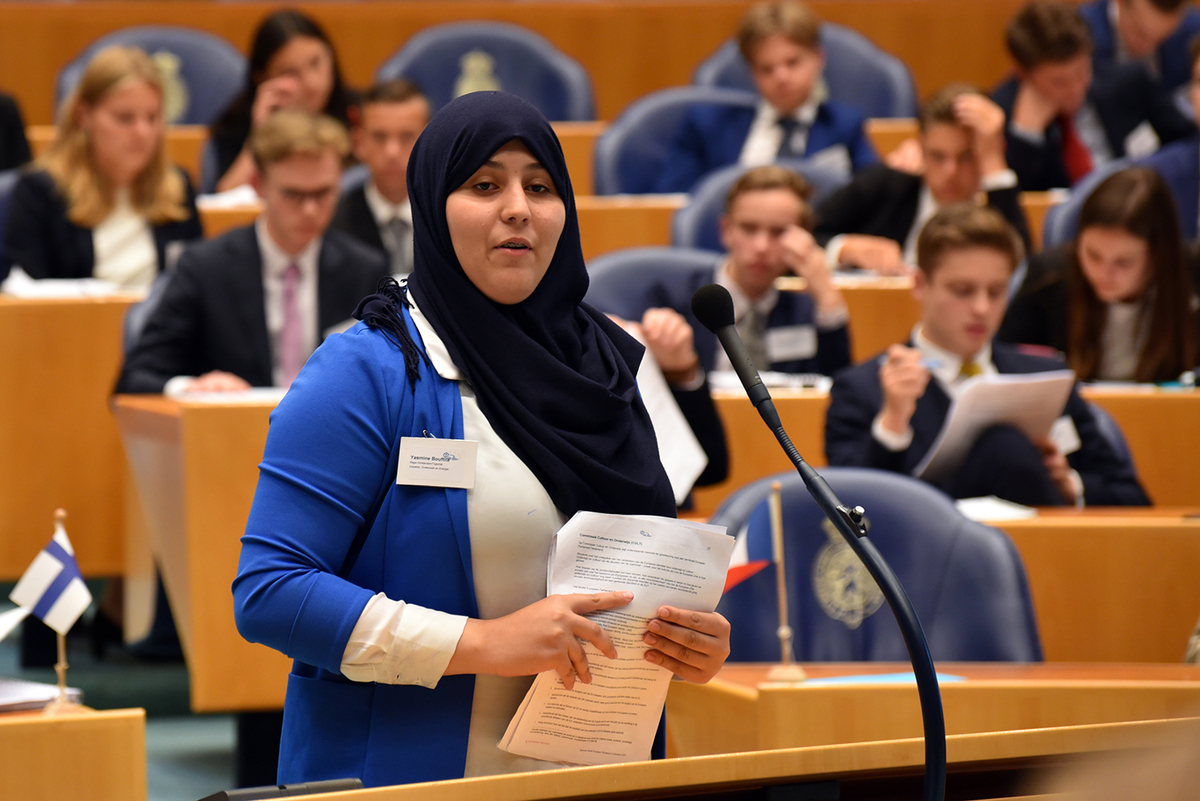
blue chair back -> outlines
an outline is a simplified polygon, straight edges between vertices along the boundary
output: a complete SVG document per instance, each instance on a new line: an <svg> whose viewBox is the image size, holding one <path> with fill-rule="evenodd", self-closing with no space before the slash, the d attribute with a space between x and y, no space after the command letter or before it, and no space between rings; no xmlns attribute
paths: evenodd
<svg viewBox="0 0 1200 801"><path fill-rule="evenodd" d="M486 89L501 89L521 97L533 104L549 119L555 121L583 121L595 119L592 84L586 70L540 35L519 26L497 22L463 22L435 26L419 32L376 70L376 80L407 78L419 86L428 98L434 113L459 94Z"/></svg>
<svg viewBox="0 0 1200 801"><path fill-rule="evenodd" d="M910 70L901 60L882 50L861 34L844 26L826 22L821 25L821 39L826 61L823 77L831 100L856 108L869 117L915 117L918 112L917 93ZM716 86L756 91L750 71L734 40L729 39L694 71L693 83L697 85Z"/></svg>
<svg viewBox="0 0 1200 801"><path fill-rule="evenodd" d="M700 105L754 107L757 101L756 95L744 91L715 87L678 87L649 94L631 104L597 139L594 152L594 188L597 195L651 192L689 107Z"/></svg>
<svg viewBox="0 0 1200 801"><path fill-rule="evenodd" d="M1047 210L1043 223L1043 250L1048 250L1064 242L1073 240L1077 236L1080 212L1083 204L1092 191L1109 175L1132 165L1131 160L1124 158L1114 160L1096 168L1075 186L1070 191L1068 198L1062 203L1052 206Z"/></svg>
<svg viewBox="0 0 1200 801"><path fill-rule="evenodd" d="M691 192L687 205L675 212L672 219L672 244L679 247L721 250L719 221L725 210L726 196L731 186L748 169L739 165L732 165L713 172L703 178ZM852 178L848 171L824 164L803 160L780 160L779 164L799 173L812 187L813 194L809 201L814 207Z"/></svg>
<svg viewBox="0 0 1200 801"><path fill-rule="evenodd" d="M1041 661L1042 650L1024 566L1015 547L1004 532L963 518L950 498L926 483L900 474L860 468L823 468L822 475L845 504L864 506L872 542L904 585L927 637L935 661ZM890 608L858 559L824 517L797 474L791 473L760 480L734 493L714 514L711 523L727 526L732 535L745 528L750 560L770 558L771 543L767 497L772 480L781 482L790 623L795 632L795 657L802 661L907 661L907 650ZM778 661L776 581L770 567L728 591L717 608L731 621L731 661Z"/></svg>
<svg viewBox="0 0 1200 801"><path fill-rule="evenodd" d="M10 267L3 257L4 242L7 231L7 217L14 188L20 176L20 169L0 170L0 282L7 277Z"/></svg>
<svg viewBox="0 0 1200 801"><path fill-rule="evenodd" d="M138 26L119 30L98 39L59 72L56 83L56 109L78 82L87 64L97 52L111 46L122 45L140 48L153 58L164 71L167 87L164 112L168 123L208 125L216 119L245 85L247 65L245 57L228 42L207 32L189 28L170 26Z"/></svg>
<svg viewBox="0 0 1200 801"><path fill-rule="evenodd" d="M1136 472L1130 448L1121 428L1117 422L1106 409L1090 401L1087 404L1092 413L1097 425L1098 430L1121 460L1128 464L1132 472Z"/></svg>
<svg viewBox="0 0 1200 801"><path fill-rule="evenodd" d="M650 291L652 287L670 279L670 273L689 273L704 267L714 270L721 254L716 252L672 247L640 247L615 251L589 260L588 268L590 284L585 300L601 311L631 320L640 320L646 309L659 304L651 298Z"/></svg>

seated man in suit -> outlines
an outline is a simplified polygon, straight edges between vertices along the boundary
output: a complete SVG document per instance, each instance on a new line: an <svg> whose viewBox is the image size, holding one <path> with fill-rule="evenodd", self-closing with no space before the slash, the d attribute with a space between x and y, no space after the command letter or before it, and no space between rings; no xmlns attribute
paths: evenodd
<svg viewBox="0 0 1200 801"><path fill-rule="evenodd" d="M1006 29L1006 45L1015 62L1015 76L995 90L993 98L1007 114L1007 162L1017 174L1021 190L1038 191L1071 186L1088 174L1095 166L1124 156L1139 157L1155 151L1161 144L1192 135L1196 128L1180 113L1169 94L1158 85L1141 63L1098 67L1093 76L1091 35L1077 8L1071 3L1033 0L1018 12Z"/></svg>
<svg viewBox="0 0 1200 801"><path fill-rule="evenodd" d="M1187 0L1093 0L1080 6L1080 14L1088 24L1094 44L1093 64L1100 67L1112 64L1143 62L1167 91L1173 91L1191 81L1189 50L1190 42L1200 31L1200 12Z"/></svg>
<svg viewBox="0 0 1200 801"><path fill-rule="evenodd" d="M847 170L858 170L877 162L878 157L863 128L864 116L855 109L824 99L825 89L818 84L825 63L820 42L820 21L808 7L794 0L772 0L752 7L742 22L737 39L761 97L757 109L702 106L689 110L670 148L655 189L661 192L687 192L707 172L735 163L750 166L766 164L781 158L813 158Z"/></svg>
<svg viewBox="0 0 1200 801"><path fill-rule="evenodd" d="M358 122L351 130L354 155L369 171L369 177L365 183L345 193L339 202L332 226L389 255L393 276L400 278L412 270L412 215L409 203L406 176L408 162L414 143L429 120L430 112L428 101L415 85L404 79L394 79L372 86L362 97Z"/></svg>
<svg viewBox="0 0 1200 801"><path fill-rule="evenodd" d="M1155 170L1163 177L1170 189L1174 198L1184 239L1191 243L1200 238L1200 138L1194 136L1165 146L1137 163ZM1200 113L1200 35L1190 45L1192 75L1189 90L1190 101L1196 113Z"/></svg>
<svg viewBox="0 0 1200 801"><path fill-rule="evenodd" d="M327 230L338 199L342 162L350 147L342 125L331 118L288 110L277 112L255 130L249 143L257 170L253 183L263 201L263 211L255 223L192 246L182 255L162 297L125 362L116 391L176 394L187 392L238 391L255 386L288 386L323 338L349 323L360 299L374 291L389 269L383 255L339 231Z"/></svg>
<svg viewBox="0 0 1200 801"><path fill-rule="evenodd" d="M962 204L940 211L926 225L918 238L916 283L913 292L921 307L921 320L907 345L894 344L883 355L838 374L832 389L825 430L826 454L830 465L869 467L910 474L929 450L941 430L951 402L969 376L999 373L1031 373L1064 368L1056 359L1029 355L992 340L1006 311L1008 283L1024 252L1017 235L995 210L970 204ZM1149 502L1129 462L1120 458L1099 430L1090 409L1073 388L1062 414L1070 417L1075 435L1034 442L1011 426L996 425L981 433L956 473L939 487L955 498L994 495L1027 505L1145 505Z"/></svg>
<svg viewBox="0 0 1200 801"><path fill-rule="evenodd" d="M713 334L701 326L690 310L690 298L699 287L715 282L728 288L733 298L737 327L759 370L830 375L850 363L847 307L831 276L823 252L811 235L812 213L807 200L811 190L800 176L780 166L769 165L750 169L730 189L721 226L721 240L729 254L714 265L690 272L663 274L628 311L646 310L647 317L661 309L673 309L693 328L698 367L705 371L732 369L728 359ZM780 291L774 287L775 279L790 273L805 278L808 284L803 292Z"/></svg>
<svg viewBox="0 0 1200 801"><path fill-rule="evenodd" d="M825 247L830 265L852 266L886 275L905 274L914 263L917 237L926 222L943 206L973 201L981 190L987 193L987 204L1001 213L1029 246L1027 223L1019 204L1018 179L1005 160L1004 112L986 97L965 84L952 84L938 92L925 104L919 119L919 140L924 171L920 176L896 170L882 164L867 168L817 207L815 236Z"/></svg>

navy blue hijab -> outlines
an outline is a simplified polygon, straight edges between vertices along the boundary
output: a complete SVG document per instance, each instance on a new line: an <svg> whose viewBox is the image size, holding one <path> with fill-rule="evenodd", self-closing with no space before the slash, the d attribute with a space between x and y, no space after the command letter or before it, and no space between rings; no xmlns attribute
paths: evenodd
<svg viewBox="0 0 1200 801"><path fill-rule="evenodd" d="M526 101L504 92L481 92L458 97L435 115L415 144L407 170L414 229L414 268L407 287L475 391L479 407L501 438L534 473L560 511L571 516L576 510L675 516L672 489L660 463L654 431L637 389L635 375L644 349L601 313L582 302L588 286L573 193L559 141L543 115ZM446 219L446 202L498 149L518 139L548 172L566 211L564 227L547 273L528 299L513 305L498 304L481 293L467 277L455 255ZM369 324L379 324L380 312L396 313L397 292L365 300L360 317Z"/></svg>

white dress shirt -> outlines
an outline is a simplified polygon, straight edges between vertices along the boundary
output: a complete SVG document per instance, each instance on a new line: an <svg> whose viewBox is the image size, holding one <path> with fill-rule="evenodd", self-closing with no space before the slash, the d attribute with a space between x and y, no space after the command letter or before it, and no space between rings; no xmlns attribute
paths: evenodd
<svg viewBox="0 0 1200 801"><path fill-rule="evenodd" d="M124 289L148 289L158 274L157 252L152 229L146 218L132 207L129 189L118 189L115 195L115 205L109 215L92 230L94 257L93 277L114 283Z"/></svg>
<svg viewBox="0 0 1200 801"><path fill-rule="evenodd" d="M783 128L777 123L782 115L765 101L760 101L757 106L756 115L748 133L738 161L740 165L747 167L770 164L775 161L783 139ZM795 153L805 153L808 132L816 118L820 103L819 93L814 91L811 97L795 111L793 116L798 123L793 142Z"/></svg>
<svg viewBox="0 0 1200 801"><path fill-rule="evenodd" d="M480 410L471 388L409 294L413 319L432 363L441 377L458 382L464 414L464 438L479 442L475 486L466 493L475 592L481 620L505 616L546 597L546 572L551 538L566 520L532 472L500 438ZM391 599L380 593L372 598L362 612L344 651L341 671L351 680L433 687L445 672L468 619ZM529 676L511 678L477 674L475 682L465 776L478 776L560 767L502 751L496 746L534 678Z"/></svg>
<svg viewBox="0 0 1200 801"><path fill-rule="evenodd" d="M390 256L399 248L404 251L404 263L411 266L413 258L413 222L411 204L408 198L398 204L390 202L379 192L372 181L368 180L364 189L365 199L380 232L382 241ZM407 223L406 233L402 242L392 242L391 221L397 218ZM404 274L397 274L393 277L400 278Z"/></svg>
<svg viewBox="0 0 1200 801"><path fill-rule="evenodd" d="M318 267L322 238L316 238L298 254L294 256L288 254L273 241L263 218L259 217L255 226L261 258L267 328L271 353L273 381L277 387L283 384L279 355L279 340L284 322L283 295L283 276L289 264L295 263L299 269L297 288L297 298L302 324L302 345L305 360L313 353L319 343L318 332L318 310L317 297Z"/></svg>

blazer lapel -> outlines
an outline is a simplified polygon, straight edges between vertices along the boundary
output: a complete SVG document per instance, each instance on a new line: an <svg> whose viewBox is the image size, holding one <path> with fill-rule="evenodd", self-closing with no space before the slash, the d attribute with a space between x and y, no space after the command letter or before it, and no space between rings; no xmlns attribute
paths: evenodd
<svg viewBox="0 0 1200 801"><path fill-rule="evenodd" d="M241 234L231 243L233 251L228 269L232 286L229 295L234 315L242 329L244 340L247 344L252 364L258 376L265 378L267 387L273 384L273 373L269 337L266 318L262 259L254 225L240 230Z"/></svg>

